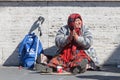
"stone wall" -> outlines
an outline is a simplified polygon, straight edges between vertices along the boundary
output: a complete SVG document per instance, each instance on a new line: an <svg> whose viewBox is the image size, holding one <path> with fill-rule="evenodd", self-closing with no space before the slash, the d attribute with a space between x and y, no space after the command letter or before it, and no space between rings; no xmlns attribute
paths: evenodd
<svg viewBox="0 0 120 80"><path fill-rule="evenodd" d="M85 24L89 26L94 38L94 42L93 46L96 50L96 52L100 61L100 64L106 64L115 65L120 63L120 2L110 1L111 2L106 2L102 1L96 2L90 1L92 2L76 1L78 2L74 1L73 2L69 1L63 1L65 2L57 1L36 1L38 2L30 1L32 2L26 1L15 1L11 2L4 1L0 2L0 37L1 35L0 42L0 64L7 65L18 65L18 56L17 52L19 44L27 33L29 32L31 28L36 27L35 23L39 16L43 16L45 19L44 23L43 23L41 28L42 28L43 35L40 39L43 45L44 50L46 54L55 54L56 49L54 41L56 33L60 27L66 24L67 22L68 15L72 13L80 13L83 18L84 24ZM37 34L37 30L35 30L36 35Z"/></svg>

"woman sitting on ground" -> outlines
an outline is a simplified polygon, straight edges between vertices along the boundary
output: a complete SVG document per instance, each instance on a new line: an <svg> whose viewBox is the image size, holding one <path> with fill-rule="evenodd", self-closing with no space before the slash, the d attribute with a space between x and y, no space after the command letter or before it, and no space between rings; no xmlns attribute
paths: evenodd
<svg viewBox="0 0 120 80"><path fill-rule="evenodd" d="M55 38L55 42L57 47L58 47L57 55L56 55L51 59L47 65L50 67L54 68L55 70L57 67L58 66L62 66L63 70L71 72L74 74L82 73L86 71L88 65L94 65L94 69L95 67L95 63L93 58L97 57L92 55L91 56L90 48L93 42L93 38L91 33L88 27L86 27L83 23L82 16L81 18L80 14L75 13L71 14L68 18L67 25L64 26L60 28L60 31L59 29Z"/></svg>

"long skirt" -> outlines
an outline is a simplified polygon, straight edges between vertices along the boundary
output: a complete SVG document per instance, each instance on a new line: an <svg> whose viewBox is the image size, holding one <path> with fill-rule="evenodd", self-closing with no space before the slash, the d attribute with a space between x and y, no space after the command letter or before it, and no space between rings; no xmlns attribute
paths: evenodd
<svg viewBox="0 0 120 80"><path fill-rule="evenodd" d="M90 58L85 52L84 50L79 50L79 53L73 54L71 59L70 59L67 61L65 61L63 55L64 57L64 53L58 55L52 58L48 64L48 66L52 67L57 68L57 66L62 66L63 70L67 70L68 71L73 67L78 66L80 62L84 59L87 59L89 63L91 59Z"/></svg>

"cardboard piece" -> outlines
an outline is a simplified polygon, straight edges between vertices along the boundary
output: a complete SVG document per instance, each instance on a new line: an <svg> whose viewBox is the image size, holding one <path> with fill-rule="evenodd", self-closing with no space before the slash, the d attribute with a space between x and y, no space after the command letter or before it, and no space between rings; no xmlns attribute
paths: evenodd
<svg viewBox="0 0 120 80"><path fill-rule="evenodd" d="M48 73L39 73L42 75L73 75L71 74L73 73L64 71L61 73L56 72Z"/></svg>

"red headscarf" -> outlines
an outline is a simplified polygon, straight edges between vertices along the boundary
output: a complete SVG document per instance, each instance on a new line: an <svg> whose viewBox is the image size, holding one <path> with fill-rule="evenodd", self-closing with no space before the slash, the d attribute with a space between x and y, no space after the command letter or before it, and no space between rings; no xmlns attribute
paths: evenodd
<svg viewBox="0 0 120 80"><path fill-rule="evenodd" d="M73 30L74 29L73 25L74 26L75 19L79 18L81 21L83 26L82 16L81 18L80 14L76 13L71 14L68 18L68 22L67 23L69 26L70 30Z"/></svg>

